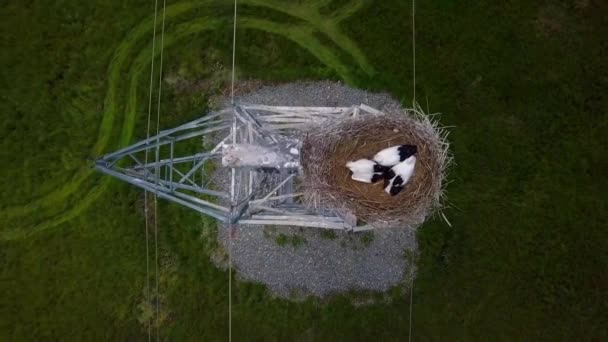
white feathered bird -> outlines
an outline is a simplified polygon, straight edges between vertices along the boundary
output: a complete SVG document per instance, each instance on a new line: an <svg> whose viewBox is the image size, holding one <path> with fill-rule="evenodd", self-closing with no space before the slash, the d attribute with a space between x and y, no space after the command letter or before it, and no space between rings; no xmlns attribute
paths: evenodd
<svg viewBox="0 0 608 342"><path fill-rule="evenodd" d="M414 145L397 145L382 150L376 154L373 158L374 161L381 165L391 167L405 160L417 152L417 147Z"/></svg>
<svg viewBox="0 0 608 342"><path fill-rule="evenodd" d="M351 178L354 180L367 183L374 183L380 180L385 178L385 174L389 171L389 168L381 165L371 160L365 159L360 159L356 161L350 161L345 164L351 170L352 174Z"/></svg>
<svg viewBox="0 0 608 342"><path fill-rule="evenodd" d="M416 157L412 155L408 158L394 166L390 170L384 184L386 192L393 196L397 195L404 187L408 182L412 176L415 168L416 161Z"/></svg>

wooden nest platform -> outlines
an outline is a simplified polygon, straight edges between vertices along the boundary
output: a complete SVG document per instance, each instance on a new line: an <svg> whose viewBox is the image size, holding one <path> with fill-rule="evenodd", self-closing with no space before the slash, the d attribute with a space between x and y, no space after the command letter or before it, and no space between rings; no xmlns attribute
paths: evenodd
<svg viewBox="0 0 608 342"><path fill-rule="evenodd" d="M450 161L446 139L448 132L438 127L437 123L419 109L408 109L394 108L375 115L355 117L328 122L312 127L305 136L302 147L301 160L304 175L302 184L307 204L316 207L322 206L339 211L344 215L354 215L359 220L359 224L369 224L375 228L402 225L419 225L432 213L441 208L441 202L445 181L446 170ZM416 145L418 149L416 167L413 176L403 190L396 196L391 196L384 191L382 182L371 184L351 180L349 169L344 165L349 161L365 158L370 159L379 151L388 147L402 144Z"/></svg>

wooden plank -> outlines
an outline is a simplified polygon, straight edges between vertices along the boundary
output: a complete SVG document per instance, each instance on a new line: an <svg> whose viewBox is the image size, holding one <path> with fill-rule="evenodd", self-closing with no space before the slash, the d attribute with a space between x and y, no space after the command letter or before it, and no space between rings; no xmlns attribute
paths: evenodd
<svg viewBox="0 0 608 342"><path fill-rule="evenodd" d="M270 220L287 220L306 221L310 221L333 222L338 222L342 224L345 222L339 217L330 217L310 215L273 215L255 214L251 216L251 219Z"/></svg>
<svg viewBox="0 0 608 342"><path fill-rule="evenodd" d="M283 210L275 208L259 205L252 204L250 207L250 209L266 211L272 212L284 215L297 215L298 213L287 211L289 210Z"/></svg>
<svg viewBox="0 0 608 342"><path fill-rule="evenodd" d="M279 124L269 125L265 126L272 130L277 130L292 129L296 129L303 128L309 126L309 124L301 123L297 124Z"/></svg>
<svg viewBox="0 0 608 342"><path fill-rule="evenodd" d="M310 111L325 112L346 111L351 107L317 107L309 106L311 107L305 106L278 106L256 105L242 105L243 108L250 110L261 110L277 112L285 111L286 112L295 112L293 111L299 112Z"/></svg>
<svg viewBox="0 0 608 342"><path fill-rule="evenodd" d="M290 197L296 197L301 196L304 194L302 193L296 193L294 194L285 195L275 196L269 197L264 199L256 200L249 202L252 204L260 204L267 201L274 201L284 199Z"/></svg>
<svg viewBox="0 0 608 342"><path fill-rule="evenodd" d="M366 231L374 230L375 228L373 226L369 225L365 225L361 226L356 226L351 229L355 232Z"/></svg>
<svg viewBox="0 0 608 342"><path fill-rule="evenodd" d="M360 104L360 108L370 113L375 115L379 115L383 113L382 112L378 110L364 104Z"/></svg>
<svg viewBox="0 0 608 342"><path fill-rule="evenodd" d="M284 117L305 118L328 118L335 117L343 115L349 111L344 112L340 112L322 113L313 112L307 113L298 112L288 113L281 113L263 114L256 116L259 118L280 118Z"/></svg>
<svg viewBox="0 0 608 342"><path fill-rule="evenodd" d="M314 122L314 119L310 118L293 118L285 116L278 117L276 116L268 117L270 116L260 116L259 119L264 122L269 122L290 123L309 123Z"/></svg>
<svg viewBox="0 0 608 342"><path fill-rule="evenodd" d="M296 226L303 227L320 228L340 230L345 230L345 229L342 223L329 222L307 221L294 221L284 220L286 221L278 220L262 220L247 219L238 221L240 224L263 225L273 225Z"/></svg>

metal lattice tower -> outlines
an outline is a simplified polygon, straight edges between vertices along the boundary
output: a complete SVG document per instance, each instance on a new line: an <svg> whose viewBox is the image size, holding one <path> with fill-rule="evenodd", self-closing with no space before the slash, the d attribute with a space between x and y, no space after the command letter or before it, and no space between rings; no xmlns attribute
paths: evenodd
<svg viewBox="0 0 608 342"><path fill-rule="evenodd" d="M171 129L163 130L159 134L104 156L96 161L95 168L104 173L154 193L158 196L214 218L226 224L281 225L357 231L372 229L368 226L356 227L356 217L348 214L346 218L331 210L323 208L310 208L301 201L302 193L298 191L298 178L303 175L300 161L301 133L312 124L328 120L338 120L352 116L380 114L378 110L362 104L349 107L293 107L254 105L238 105L219 111L210 113L200 118ZM141 163L146 152L155 154L155 162Z"/></svg>

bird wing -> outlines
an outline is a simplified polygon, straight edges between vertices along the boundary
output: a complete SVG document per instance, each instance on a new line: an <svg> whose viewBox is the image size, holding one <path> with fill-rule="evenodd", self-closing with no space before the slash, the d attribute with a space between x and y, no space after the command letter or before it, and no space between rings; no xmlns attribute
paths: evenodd
<svg viewBox="0 0 608 342"><path fill-rule="evenodd" d="M371 172L363 172L359 171L357 172L353 172L353 173L351 177L354 180L367 183L371 183L372 177L373 177L373 173Z"/></svg>

